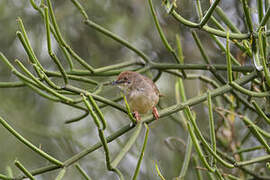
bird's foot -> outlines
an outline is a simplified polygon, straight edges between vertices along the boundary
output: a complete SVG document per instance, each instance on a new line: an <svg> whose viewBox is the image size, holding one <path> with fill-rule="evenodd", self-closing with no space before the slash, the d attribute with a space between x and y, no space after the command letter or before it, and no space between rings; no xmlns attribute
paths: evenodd
<svg viewBox="0 0 270 180"><path fill-rule="evenodd" d="M152 113L156 120L160 119L159 118L159 115L156 107L153 107L152 112Z"/></svg>
<svg viewBox="0 0 270 180"><path fill-rule="evenodd" d="M137 124L141 119L141 118L138 111L134 111L133 114L133 116L135 117Z"/></svg>

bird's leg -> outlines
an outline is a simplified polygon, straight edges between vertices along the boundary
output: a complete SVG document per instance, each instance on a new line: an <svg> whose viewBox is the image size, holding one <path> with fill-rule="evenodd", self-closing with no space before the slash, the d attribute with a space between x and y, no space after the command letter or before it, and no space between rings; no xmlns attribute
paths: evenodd
<svg viewBox="0 0 270 180"><path fill-rule="evenodd" d="M141 118L138 111L134 111L133 114L137 122L138 123L141 119Z"/></svg>
<svg viewBox="0 0 270 180"><path fill-rule="evenodd" d="M152 112L152 113L156 120L160 119L159 118L159 115L156 107L153 107Z"/></svg>

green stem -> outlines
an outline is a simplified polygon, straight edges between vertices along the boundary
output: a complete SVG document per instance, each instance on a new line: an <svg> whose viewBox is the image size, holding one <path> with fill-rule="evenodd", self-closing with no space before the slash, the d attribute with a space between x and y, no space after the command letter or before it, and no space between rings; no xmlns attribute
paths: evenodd
<svg viewBox="0 0 270 180"><path fill-rule="evenodd" d="M32 150L41 156L46 159L50 162L56 165L61 166L63 165L63 163L53 157L49 155L45 152L35 146L29 141L26 139L16 131L1 117L0 118L0 122L3 126L4 127L17 139L27 146Z"/></svg>
<svg viewBox="0 0 270 180"><path fill-rule="evenodd" d="M202 19L198 26L201 27L203 27L208 21L212 15L212 14L217 7L217 6L220 1L221 0L215 0L215 2L211 4L211 6L206 13Z"/></svg>
<svg viewBox="0 0 270 180"><path fill-rule="evenodd" d="M187 125L189 133L191 137L193 143L197 152L199 157L204 165L207 169L208 170L211 172L213 172L216 170L212 168L211 167L208 163L204 155L197 139L193 131L193 127L192 129L191 124L190 122L187 122Z"/></svg>
<svg viewBox="0 0 270 180"><path fill-rule="evenodd" d="M57 57L53 52L53 51L51 47L50 28L49 17L48 12L48 8L46 7L44 7L45 15L45 23L47 39L47 44L48 52L50 56L54 62L57 66L60 71L66 85L67 83L68 85L68 78L66 73L65 70Z"/></svg>
<svg viewBox="0 0 270 180"><path fill-rule="evenodd" d="M214 152L212 148L211 149L207 142L204 138L199 129L192 114L191 113L191 112L188 106L186 107L185 108L188 114L190 122L189 123L191 122L193 126L194 130L196 134L197 135L204 146L210 153L212 155L216 158L217 162L218 161L226 167L229 168L234 168L234 165L229 163L229 162L224 161L216 152ZM192 134L193 134L195 139L196 139L196 138L193 131L192 132L191 125L189 125L190 127L189 131L191 135ZM208 169L208 167L206 168L212 172L214 172L214 171L210 166L210 169Z"/></svg>
<svg viewBox="0 0 270 180"><path fill-rule="evenodd" d="M82 176L87 180L91 180L91 179L87 174L79 165L80 164L75 164L75 166Z"/></svg>
<svg viewBox="0 0 270 180"><path fill-rule="evenodd" d="M136 180L140 170L140 166L143 158L147 143L148 140L149 128L147 124L144 124L146 131L145 130L145 135L143 144L140 154L139 158L137 162L136 168L134 172L132 180Z"/></svg>
<svg viewBox="0 0 270 180"><path fill-rule="evenodd" d="M208 108L209 116L209 123L210 135L212 148L215 153L216 153L216 145L215 128L214 122L213 111L212 102L211 95L210 91L207 91ZM215 167L216 162L213 156L212 155L211 162L211 166L214 167Z"/></svg>
<svg viewBox="0 0 270 180"><path fill-rule="evenodd" d="M56 178L55 179L55 180L59 180L63 179L64 176L66 172L66 168L63 168L58 174Z"/></svg>
<svg viewBox="0 0 270 180"><path fill-rule="evenodd" d="M229 37L229 32L227 33L226 44L226 52L227 68L227 74L229 83L231 83L233 80L232 70L232 66L230 52Z"/></svg>
<svg viewBox="0 0 270 180"><path fill-rule="evenodd" d="M64 46L71 55L83 66L88 70L91 72L94 72L94 68L91 66L77 54L72 50L70 46L69 47L63 38L61 34L58 26L56 20L53 10L52 5L50 0L47 0L49 12L51 17L53 26L55 30L57 37L59 40L60 44Z"/></svg>
<svg viewBox="0 0 270 180"><path fill-rule="evenodd" d="M19 24L20 28L22 32L22 34L19 33L21 32L17 32L17 34L24 47L24 48L26 51L32 63L36 63L41 70L44 71L44 69L40 63L39 62L30 44L29 39L26 32L21 18L19 17L18 16L17 21Z"/></svg>
<svg viewBox="0 0 270 180"><path fill-rule="evenodd" d="M270 125L270 120L259 106L256 102L257 101L252 100L251 102L255 108L258 114L265 119L268 124Z"/></svg>
<svg viewBox="0 0 270 180"><path fill-rule="evenodd" d="M36 83L45 90L49 93L50 93L63 100L64 101L71 102L72 104L73 100L73 99L67 97L62 95L62 94L57 93L57 92L50 88L45 85L34 76L31 72L27 70L25 66L18 60L16 59L15 61L26 74L31 77L31 79L35 81L35 83Z"/></svg>
<svg viewBox="0 0 270 180"><path fill-rule="evenodd" d="M90 102L92 106L95 110L96 111L98 116L101 121L102 125L102 129L105 130L107 125L106 122L105 118L104 118L103 114L98 106L95 101L93 97L89 94L87 95L89 102L90 100Z"/></svg>
<svg viewBox="0 0 270 180"><path fill-rule="evenodd" d="M176 55L175 51L168 42L166 36L165 36L163 31L159 23L155 10L154 11L152 0L148 0L148 1L150 8L151 13L154 19L155 24L158 31L160 37L164 45L168 50L169 51L172 53L177 62L179 61L178 58L177 53ZM216 0L218 1L220 0Z"/></svg>
<svg viewBox="0 0 270 180"><path fill-rule="evenodd" d="M129 118L132 122L132 123L136 124L137 122L137 121L134 117L132 113L129 105L125 96L124 94L123 97L126 107Z"/></svg>
<svg viewBox="0 0 270 180"><path fill-rule="evenodd" d="M242 3L243 7L246 20L247 25L250 33L253 33L253 25L250 13L250 8L248 6L248 0L242 0Z"/></svg>
<svg viewBox="0 0 270 180"><path fill-rule="evenodd" d="M234 25L228 17L218 5L215 9L215 11L224 23L229 27L231 31L237 33L241 34L241 33L238 28Z"/></svg>
<svg viewBox="0 0 270 180"><path fill-rule="evenodd" d="M248 90L242 87L238 84L236 82L232 81L230 84L232 87L242 93L252 97L256 97L261 98L265 97L270 96L270 91L264 92L256 92Z"/></svg>
<svg viewBox="0 0 270 180"><path fill-rule="evenodd" d="M30 180L35 180L34 176L18 161L17 160L13 163L27 176Z"/></svg>
<svg viewBox="0 0 270 180"><path fill-rule="evenodd" d="M185 155L182 167L180 173L179 178L184 180L187 172L188 170L188 169L190 162L192 150L192 140L190 135L188 135L188 137L185 151Z"/></svg>
<svg viewBox="0 0 270 180"><path fill-rule="evenodd" d="M128 42L124 39L120 37L108 30L99 25L92 21L88 19L83 22L88 26L95 29L96 30L118 42L121 44L134 52L139 56L146 62L144 63L149 63L150 61L149 57L147 56L141 51Z"/></svg>
<svg viewBox="0 0 270 180"><path fill-rule="evenodd" d="M131 136L125 145L120 152L115 158L112 162L111 164L113 168L117 167L117 166L119 163L130 149L135 142L138 137L138 136L140 133L142 125L142 123L138 123L136 126L136 128Z"/></svg>
<svg viewBox="0 0 270 180"><path fill-rule="evenodd" d="M238 161L235 165L237 166L235 167L244 166L245 166L256 163L262 162L270 159L270 155L266 155L264 156L260 156L260 157L245 161L239 162Z"/></svg>

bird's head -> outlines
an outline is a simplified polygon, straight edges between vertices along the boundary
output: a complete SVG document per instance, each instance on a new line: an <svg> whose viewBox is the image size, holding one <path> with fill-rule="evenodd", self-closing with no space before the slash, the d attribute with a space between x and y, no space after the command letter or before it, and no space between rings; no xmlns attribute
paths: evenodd
<svg viewBox="0 0 270 180"><path fill-rule="evenodd" d="M120 88L124 90L129 90L132 86L136 77L137 73L136 72L128 71L123 71L125 72L120 73L116 81L113 82L113 85L116 85Z"/></svg>

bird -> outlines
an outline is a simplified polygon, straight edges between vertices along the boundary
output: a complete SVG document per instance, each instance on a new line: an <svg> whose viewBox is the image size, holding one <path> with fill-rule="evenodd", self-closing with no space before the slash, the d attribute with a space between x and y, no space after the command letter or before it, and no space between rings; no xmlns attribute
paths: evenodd
<svg viewBox="0 0 270 180"><path fill-rule="evenodd" d="M156 106L159 101L159 97L161 96L160 92L155 83L150 79L149 78L138 73L133 71L123 71L118 75L117 80L113 81L112 84L117 86L124 91L124 93L127 99L128 104L137 122L141 120L140 114L145 114L151 110L153 115L156 120L159 119L159 115Z"/></svg>

